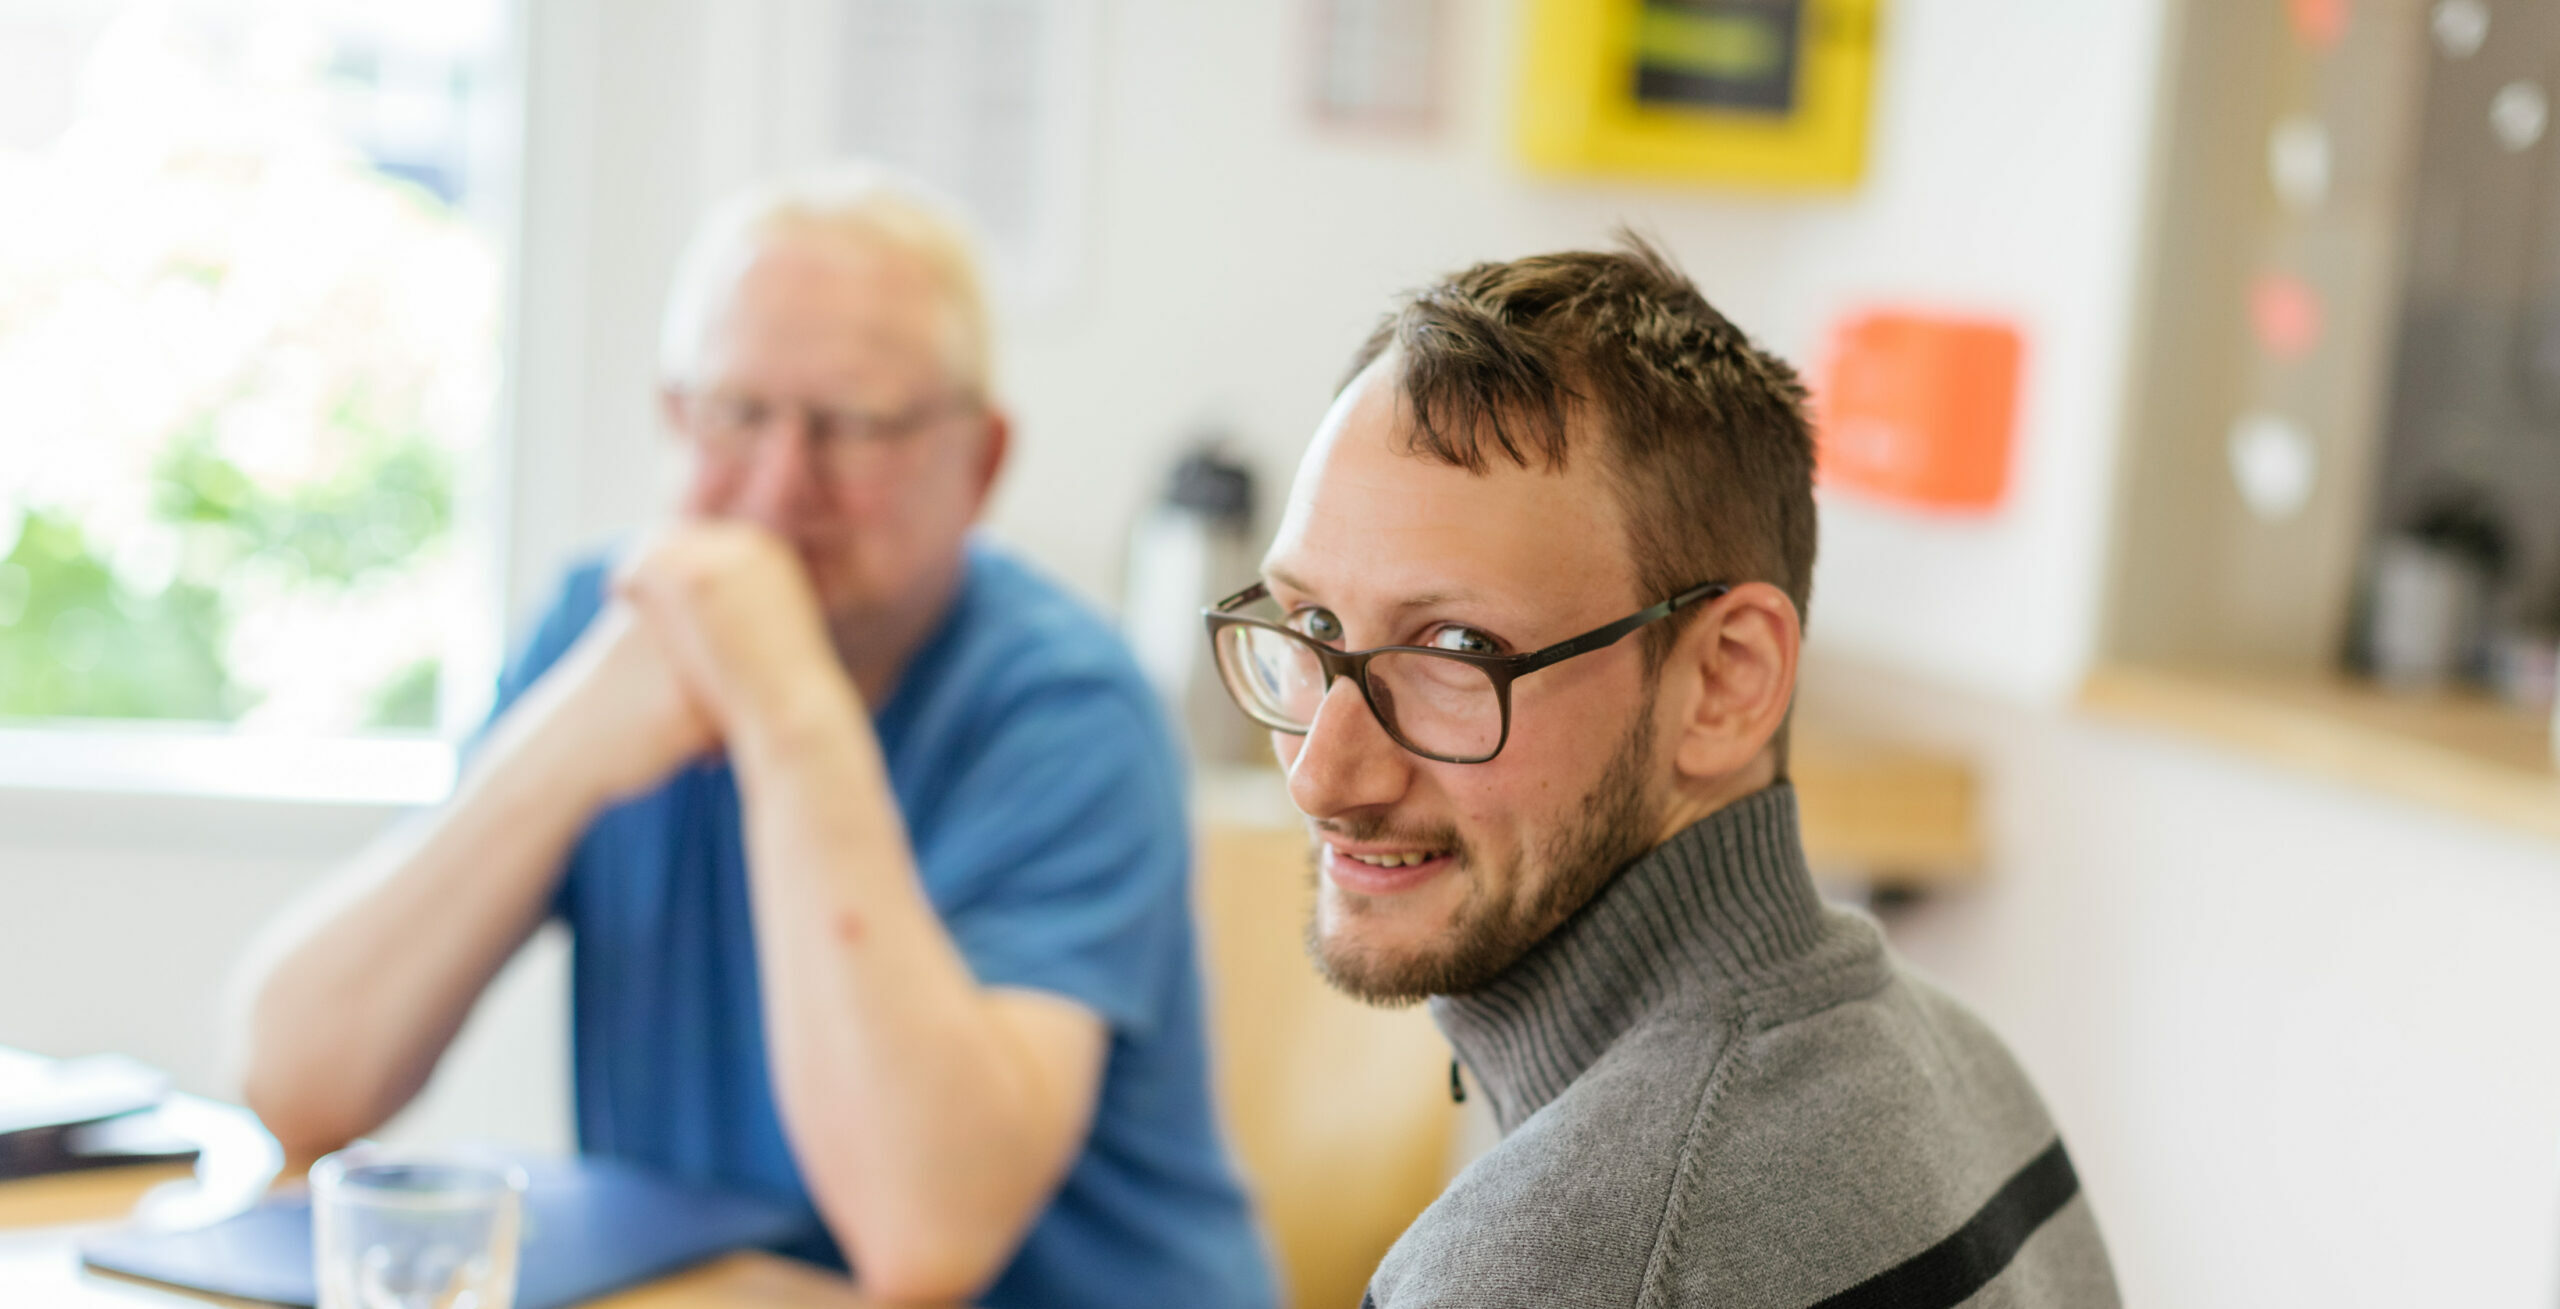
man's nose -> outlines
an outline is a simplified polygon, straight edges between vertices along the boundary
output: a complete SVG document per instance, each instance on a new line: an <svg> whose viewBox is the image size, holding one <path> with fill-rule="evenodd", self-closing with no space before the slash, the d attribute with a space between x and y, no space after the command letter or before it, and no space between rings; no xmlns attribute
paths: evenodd
<svg viewBox="0 0 2560 1309"><path fill-rule="evenodd" d="M1289 791L1298 810L1312 818L1333 818L1369 807L1391 804L1401 797L1410 780L1411 756L1386 733L1354 679L1343 676L1329 688L1287 768Z"/></svg>
<svg viewBox="0 0 2560 1309"><path fill-rule="evenodd" d="M821 502L825 494L823 462L809 413L803 408L787 406L779 408L766 419L765 428L751 446L750 462L735 505L740 515L783 531Z"/></svg>

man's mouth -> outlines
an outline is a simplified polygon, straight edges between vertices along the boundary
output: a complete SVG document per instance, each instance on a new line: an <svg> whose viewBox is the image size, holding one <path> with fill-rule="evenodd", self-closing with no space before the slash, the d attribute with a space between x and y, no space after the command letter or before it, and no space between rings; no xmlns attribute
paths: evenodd
<svg viewBox="0 0 2560 1309"><path fill-rule="evenodd" d="M1420 887L1456 865L1454 849L1382 849L1352 850L1328 841L1323 844L1323 876L1341 890L1362 895L1392 895Z"/></svg>
<svg viewBox="0 0 2560 1309"><path fill-rule="evenodd" d="M1408 851L1399 853L1371 854L1342 851L1348 857L1373 866L1384 868L1393 868L1418 864L1440 857L1447 852L1437 851Z"/></svg>

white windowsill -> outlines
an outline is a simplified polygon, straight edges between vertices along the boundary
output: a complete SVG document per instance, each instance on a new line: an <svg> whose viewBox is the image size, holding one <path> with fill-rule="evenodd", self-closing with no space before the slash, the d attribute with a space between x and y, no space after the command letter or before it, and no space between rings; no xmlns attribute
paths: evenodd
<svg viewBox="0 0 2560 1309"><path fill-rule="evenodd" d="M423 736L311 738L242 734L219 728L150 723L91 724L68 722L0 729L0 790L55 791L360 805L414 806L438 803L452 791L457 767L455 746L442 738Z"/></svg>

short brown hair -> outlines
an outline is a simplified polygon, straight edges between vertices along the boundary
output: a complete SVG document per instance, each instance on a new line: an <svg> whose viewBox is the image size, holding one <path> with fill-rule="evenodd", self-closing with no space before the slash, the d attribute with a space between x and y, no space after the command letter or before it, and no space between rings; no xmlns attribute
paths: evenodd
<svg viewBox="0 0 2560 1309"><path fill-rule="evenodd" d="M1392 348L1411 424L1409 451L1481 473L1497 455L1525 468L1563 469L1571 455L1568 416L1598 420L1603 456L1626 515L1638 583L1650 603L1702 582L1765 581L1782 589L1805 614L1816 547L1812 437L1804 411L1805 390L1791 366L1754 346L1654 245L1622 229L1619 250L1566 252L1472 266L1412 293L1384 319L1358 352L1344 385ZM1648 660L1665 658L1678 629L1668 622L1646 629Z"/></svg>

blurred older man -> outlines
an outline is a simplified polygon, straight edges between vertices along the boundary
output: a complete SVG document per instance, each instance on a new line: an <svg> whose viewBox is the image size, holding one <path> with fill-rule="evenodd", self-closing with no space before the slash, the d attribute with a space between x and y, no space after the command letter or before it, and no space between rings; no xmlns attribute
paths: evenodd
<svg viewBox="0 0 2560 1309"><path fill-rule="evenodd" d="M663 338L664 410L694 460L683 520L619 562L578 568L514 668L459 794L441 812L385 843L278 935L250 1009L247 1099L287 1145L316 1152L375 1128L414 1096L488 981L546 917L565 920L573 938L576 1114L583 1149L806 1203L816 1219L803 1255L850 1265L871 1291L900 1298L981 1298L985 1304L1263 1305L1269 1280L1209 1105L1186 877L1188 841L1178 760L1149 689L1106 627L1016 560L967 538L1007 452L1007 422L988 397L988 321L967 243L929 197L867 172L759 190L717 213L681 263Z"/></svg>

